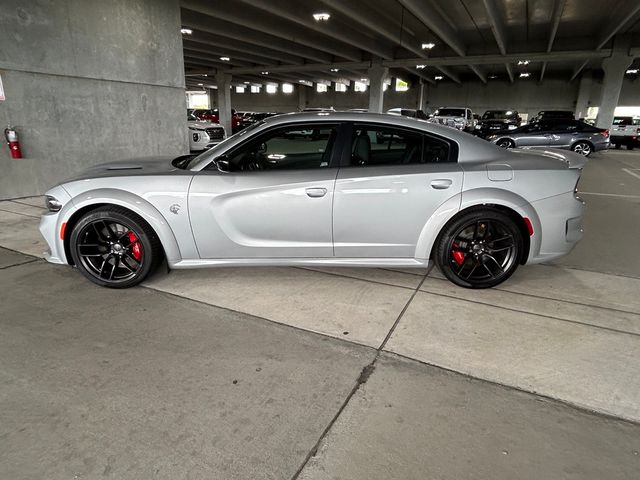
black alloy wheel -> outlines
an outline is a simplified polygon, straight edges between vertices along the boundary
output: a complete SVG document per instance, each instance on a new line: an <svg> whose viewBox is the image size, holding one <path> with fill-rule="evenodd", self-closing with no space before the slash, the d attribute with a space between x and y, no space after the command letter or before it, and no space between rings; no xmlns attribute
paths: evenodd
<svg viewBox="0 0 640 480"><path fill-rule="evenodd" d="M523 246L522 235L518 227L510 217L497 210L483 210L468 212L447 225L440 234L436 242L435 257L436 264L443 274L455 284L468 288L488 288L498 285L511 276L519 264Z"/></svg>
<svg viewBox="0 0 640 480"><path fill-rule="evenodd" d="M98 285L115 288L124 288L133 286L141 282L154 269L162 255L160 243L150 226L139 216L119 207L102 207L88 213L74 226L70 239L70 248L73 261L83 275Z"/></svg>

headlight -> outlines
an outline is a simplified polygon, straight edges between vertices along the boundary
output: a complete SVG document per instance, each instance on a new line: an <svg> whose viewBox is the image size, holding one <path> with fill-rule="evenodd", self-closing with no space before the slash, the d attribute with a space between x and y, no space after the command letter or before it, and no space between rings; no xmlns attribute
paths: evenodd
<svg viewBox="0 0 640 480"><path fill-rule="evenodd" d="M481 129L481 125L480 124L476 124L474 128L477 129Z"/></svg>
<svg viewBox="0 0 640 480"><path fill-rule="evenodd" d="M47 195L45 198L45 205L47 209L51 212L57 212L61 210L62 206L63 206L61 202L56 199L55 197Z"/></svg>
<svg viewBox="0 0 640 480"><path fill-rule="evenodd" d="M511 124L509 125L508 125L507 129L510 130L514 130L518 127L515 125Z"/></svg>
<svg viewBox="0 0 640 480"><path fill-rule="evenodd" d="M494 140L499 136L495 135L491 135L487 137L486 138L486 139L492 141Z"/></svg>

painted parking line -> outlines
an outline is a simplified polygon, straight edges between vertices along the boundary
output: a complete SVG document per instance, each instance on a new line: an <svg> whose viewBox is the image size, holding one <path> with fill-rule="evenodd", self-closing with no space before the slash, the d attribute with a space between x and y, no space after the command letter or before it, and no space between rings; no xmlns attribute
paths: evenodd
<svg viewBox="0 0 640 480"><path fill-rule="evenodd" d="M637 178L638 179L640 179L640 169L636 169L622 168L622 172L623 171Z"/></svg>

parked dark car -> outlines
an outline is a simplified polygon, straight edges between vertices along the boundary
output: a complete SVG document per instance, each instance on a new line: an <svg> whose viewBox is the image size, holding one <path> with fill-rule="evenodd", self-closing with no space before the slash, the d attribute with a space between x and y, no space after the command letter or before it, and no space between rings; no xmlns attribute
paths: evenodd
<svg viewBox="0 0 640 480"><path fill-rule="evenodd" d="M595 127L578 120L557 120L542 120L538 122L528 124L517 129L488 136L488 140L503 148L510 148L521 147L535 149L544 149L551 148L568 149L585 156L589 155L594 151L608 149L610 140L608 130Z"/></svg>
<svg viewBox="0 0 640 480"><path fill-rule="evenodd" d="M529 123L535 123L544 120L575 120L574 111L556 110L546 110L544 111L539 111L537 115L532 118Z"/></svg>
<svg viewBox="0 0 640 480"><path fill-rule="evenodd" d="M513 130L519 127L522 122L522 119L517 111L513 110L487 110L475 126L474 133L479 136L483 137L505 130Z"/></svg>

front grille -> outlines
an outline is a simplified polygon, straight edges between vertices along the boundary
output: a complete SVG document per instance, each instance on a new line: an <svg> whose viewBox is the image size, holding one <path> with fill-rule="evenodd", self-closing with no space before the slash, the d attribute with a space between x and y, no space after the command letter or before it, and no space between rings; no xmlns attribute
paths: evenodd
<svg viewBox="0 0 640 480"><path fill-rule="evenodd" d="M206 131L207 134L210 138L210 140L222 140L224 137L224 129L220 127L216 127L212 128L207 128Z"/></svg>

